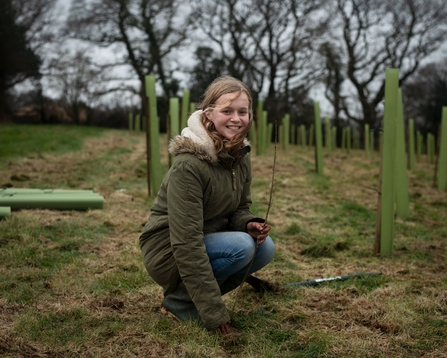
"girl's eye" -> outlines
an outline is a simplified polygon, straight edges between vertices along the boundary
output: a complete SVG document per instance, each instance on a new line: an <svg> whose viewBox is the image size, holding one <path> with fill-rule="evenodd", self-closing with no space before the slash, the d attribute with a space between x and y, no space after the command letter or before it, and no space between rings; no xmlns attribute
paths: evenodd
<svg viewBox="0 0 447 358"><path fill-rule="evenodd" d="M240 114L239 115L243 116L247 115L247 112L246 111L242 111L238 113Z"/></svg>

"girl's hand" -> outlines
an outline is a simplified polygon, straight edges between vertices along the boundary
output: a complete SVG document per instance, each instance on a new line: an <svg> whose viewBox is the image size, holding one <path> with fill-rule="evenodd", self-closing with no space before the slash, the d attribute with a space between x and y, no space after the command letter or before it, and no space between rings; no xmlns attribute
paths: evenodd
<svg viewBox="0 0 447 358"><path fill-rule="evenodd" d="M265 240L266 239L271 228L269 225L263 223L255 222L249 222L247 225L247 231L253 238L257 240L258 244L262 244Z"/></svg>
<svg viewBox="0 0 447 358"><path fill-rule="evenodd" d="M227 323L221 325L215 329L217 335L218 334L226 335L230 334L229 324Z"/></svg>

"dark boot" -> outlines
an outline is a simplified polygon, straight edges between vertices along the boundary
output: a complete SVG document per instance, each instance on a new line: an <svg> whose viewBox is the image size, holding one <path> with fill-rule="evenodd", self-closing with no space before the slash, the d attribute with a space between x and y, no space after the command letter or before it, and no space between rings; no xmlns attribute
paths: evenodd
<svg viewBox="0 0 447 358"><path fill-rule="evenodd" d="M254 288L256 292L269 292L280 293L285 290L280 285L263 280L249 274L245 281ZM223 295L235 289L243 283L244 276L240 275L233 275L228 278L220 285L221 293Z"/></svg>
<svg viewBox="0 0 447 358"><path fill-rule="evenodd" d="M194 319L200 322L200 317L198 313L197 309L191 299L183 282L181 280L176 289L172 292L165 296L162 305L164 307L171 313L179 319L183 321Z"/></svg>
<svg viewBox="0 0 447 358"><path fill-rule="evenodd" d="M235 274L230 276L224 281L220 285L221 295L223 295L235 289L239 286L240 286L244 279L244 275L237 275Z"/></svg>

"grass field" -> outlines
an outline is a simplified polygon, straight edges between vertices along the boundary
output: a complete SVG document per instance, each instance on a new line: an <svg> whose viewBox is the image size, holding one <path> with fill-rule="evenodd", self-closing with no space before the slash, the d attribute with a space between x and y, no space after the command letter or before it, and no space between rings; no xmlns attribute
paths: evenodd
<svg viewBox="0 0 447 358"><path fill-rule="evenodd" d="M147 194L144 134L82 127L0 125L0 187L91 189L105 197L103 210L77 211L24 210L14 212L0 224L0 357L349 357L446 357L447 352L447 192L433 188L433 166L423 157L409 177L411 216L405 220L395 218L394 255L386 257L373 256L377 199L379 157L376 152L369 160L362 151L324 153L324 175L314 173L313 150L293 145L287 153L278 148L273 203L269 218L277 250L273 262L256 276L283 285L311 279L364 272L382 272L384 275L306 287L289 288L280 293L257 294L246 284L234 306L235 292L224 296L232 318L232 335L219 336L204 330L192 322L178 322L159 311L163 291L148 276L143 266L138 245L138 237L147 218L152 200ZM268 206L273 157L273 145L264 156L252 155L253 176L252 195L254 213L264 218ZM167 167L166 136L161 135L163 162Z"/></svg>

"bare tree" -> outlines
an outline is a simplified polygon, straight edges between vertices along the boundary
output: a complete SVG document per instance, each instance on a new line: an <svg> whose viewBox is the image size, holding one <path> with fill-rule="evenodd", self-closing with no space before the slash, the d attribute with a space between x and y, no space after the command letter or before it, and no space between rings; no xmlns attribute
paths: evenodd
<svg viewBox="0 0 447 358"><path fill-rule="evenodd" d="M265 101L265 105L272 117L278 117L285 112L287 108L278 108L277 94L281 93L286 98L290 98L291 90L303 86L310 86L316 73L312 59L318 40L318 36L324 28L325 14L319 11L322 5L322 1L308 1L286 0L273 1L267 0L202 0L196 2L194 13L198 19L197 23L199 27L218 48L227 65L229 73L246 81L256 94L260 92L267 86L267 97Z"/></svg>
<svg viewBox="0 0 447 358"><path fill-rule="evenodd" d="M0 2L0 118L5 116L6 106L7 108L6 96L16 85L27 80L32 80L38 89L41 98L40 74L42 47L51 39L50 32L50 24L52 17L52 9L56 0L4 0Z"/></svg>
<svg viewBox="0 0 447 358"><path fill-rule="evenodd" d="M183 45L187 37L187 30L189 25L188 14L184 12L183 0L97 0L89 1L81 0L74 3L71 9L67 27L69 35L73 38L83 40L102 47L113 48L116 53L122 53L119 59L109 65L129 65L137 75L143 91L145 75L152 74L156 75L166 98L174 96L178 90L178 81L173 78L174 62L169 56Z"/></svg>
<svg viewBox="0 0 447 358"><path fill-rule="evenodd" d="M54 92L57 92L60 101L73 121L77 124L81 123L81 116L82 110L87 110L95 105L102 96L115 92L125 92L129 88L118 81L116 85L111 85L111 82L116 79L110 75L108 66L100 66L94 62L91 55L84 49L78 49L73 53L68 49L60 49L48 61L46 76ZM88 116L83 120L88 121Z"/></svg>
<svg viewBox="0 0 447 358"><path fill-rule="evenodd" d="M442 112L442 108L447 105L447 58L443 58L442 60L424 65L416 72L414 76L405 83L402 87L402 91L404 102L404 110L407 118L414 118L418 129L425 134L429 132L438 136L438 128L441 122Z"/></svg>
<svg viewBox="0 0 447 358"><path fill-rule="evenodd" d="M447 25L445 21L447 17L447 8L443 0L397 0L391 2L387 0L337 0L335 10L338 14L338 24L342 32L337 33L337 27L334 28L335 38L340 38L345 50L346 75L352 87L359 105L357 112L348 106L344 106L344 112L349 119L362 123L366 123L372 126L378 125L378 104L384 99L384 80L386 68L398 68L400 72L400 83L404 82L414 74L421 62L440 47L447 37Z"/></svg>

